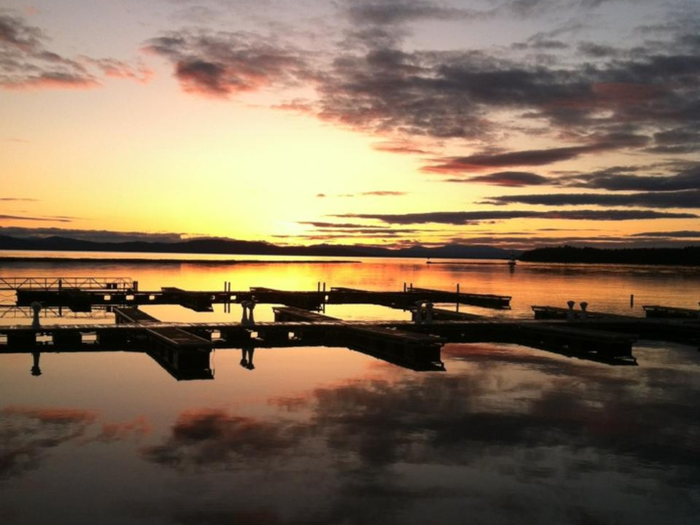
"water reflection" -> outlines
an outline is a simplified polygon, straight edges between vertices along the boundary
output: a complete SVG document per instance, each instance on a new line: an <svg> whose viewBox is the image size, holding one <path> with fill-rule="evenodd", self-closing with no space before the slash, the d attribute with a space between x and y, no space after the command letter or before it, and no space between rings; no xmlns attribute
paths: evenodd
<svg viewBox="0 0 700 525"><path fill-rule="evenodd" d="M376 362L367 372L330 383L319 377L305 388L237 405L231 395L234 382L222 384L224 399L174 405L174 416L155 430L144 415L107 425L96 410L7 407L0 412L4 454L0 460L5 478L24 476L42 467L51 451L73 445L132 443L131 448L105 449L105 453L138 456L149 477L173 479L166 489L149 491L147 498L138 486L128 492L121 522L140 519L171 523L216 523L264 516L268 523L425 523L439 515L439 523L463 523L466 516L479 522L512 523L527 517L535 521L566 522L588 516L594 522L608 522L611 516L625 515L624 522L667 523L668 513L689 524L699 508L700 468L695 460L700 449L700 428L696 408L700 385L696 382L700 360L690 348L642 348L647 367L619 369L556 357L506 345L457 345L444 347L449 373L420 375ZM280 381L288 365L275 366L275 359L267 361L271 381ZM676 351L676 362L669 366L655 357L659 351Z"/></svg>
<svg viewBox="0 0 700 525"><path fill-rule="evenodd" d="M693 347L643 341L634 348L639 367L611 367L508 344L449 344L441 351L446 372L423 373L338 346L316 347L289 340L289 348L262 348L266 344L215 350L216 380L177 382L153 364L159 359L171 368L185 363L172 356L149 357L146 352L55 353L30 351L20 355L0 355L0 513L3 525L88 524L100 515L100 523L224 524L233 523L300 524L426 524L598 523L691 524L700 516L700 423L696 406L700 395L700 353ZM426 265L409 261L373 262L341 267L314 265L241 268L99 266L94 273L131 275L145 286L175 286L188 289L214 288L227 280L240 289L261 285L290 289L315 289L319 280L338 286L399 290L404 280L428 288L450 289L458 281L464 291L513 295L514 310L497 315L531 317L530 305L588 300L594 310L630 313L629 294L634 292L636 305L655 303L694 307L700 292L698 275L645 272L541 270L519 264L512 276L506 265ZM239 320L241 311L198 313L163 306L148 311L163 320ZM397 311L334 306L328 315L359 319L397 318ZM271 320L271 313L257 308L256 322ZM65 272L45 265L31 273ZM215 369L212 354L203 369Z"/></svg>
<svg viewBox="0 0 700 525"><path fill-rule="evenodd" d="M248 370L254 370L255 368L253 361L253 359L255 348L252 344L248 345L244 345L241 349L241 356L240 366Z"/></svg>
<svg viewBox="0 0 700 525"><path fill-rule="evenodd" d="M314 498L326 503L311 510L301 501L276 516L274 523L334 523L342 516L345 523L369 523L379 518L385 523L421 523L439 508L440 523L463 523L465 516L479 516L492 523L514 523L527 515L536 520L546 514L555 522L568 522L574 516L589 515L594 522L607 522L610 511L654 523L653 516L672 511L681 521L691 519L699 504L700 469L695 460L700 442L700 425L693 417L698 390L691 373L664 377L654 372L637 380L616 375L607 369L513 352L504 347L495 353L487 346L461 345L450 348L450 355L464 364L457 375L425 376L386 373L383 377L321 386L292 399L271 399L281 410L274 418L259 419L245 418L226 411L203 408L181 412L159 445L142 449L144 460L178 472L187 479L192 471L244 471L256 477L265 468L274 468L277 480L266 479L268 495L287 490L284 484L311 481L304 475L291 477L290 471L311 469L312 476L323 473L324 483L314 489ZM230 518L240 512L281 511L280 505L257 507L247 500L251 490L244 490L222 507L220 500L212 516L198 509L199 519ZM661 486L674 487L674 493L653 499L653 509L643 501ZM656 387L666 391L661 399L649 394L648 387L660 380ZM195 510L181 504L179 512L187 514ZM533 499L547 506L546 512L533 505ZM601 490L616 497L599 500Z"/></svg>

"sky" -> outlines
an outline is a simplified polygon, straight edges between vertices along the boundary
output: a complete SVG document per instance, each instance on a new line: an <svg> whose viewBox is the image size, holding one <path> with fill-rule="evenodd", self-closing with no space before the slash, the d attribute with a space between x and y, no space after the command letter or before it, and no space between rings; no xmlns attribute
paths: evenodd
<svg viewBox="0 0 700 525"><path fill-rule="evenodd" d="M0 235L63 235L98 240L168 240L198 237L221 237L286 244L361 244L394 247L415 245L486 244L513 250L564 244L599 246L682 246L700 243L700 1L691 0L1 0L0 13Z"/></svg>

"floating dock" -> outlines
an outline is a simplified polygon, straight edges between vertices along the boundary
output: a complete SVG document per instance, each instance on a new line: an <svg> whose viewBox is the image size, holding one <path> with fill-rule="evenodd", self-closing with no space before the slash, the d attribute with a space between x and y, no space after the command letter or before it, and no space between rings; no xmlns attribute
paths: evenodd
<svg viewBox="0 0 700 525"><path fill-rule="evenodd" d="M700 310L654 305L644 306L643 307L648 318L664 318L687 319L696 319L700 320Z"/></svg>
<svg viewBox="0 0 700 525"><path fill-rule="evenodd" d="M457 291L450 291L410 288L400 291L371 291L339 287L328 290L306 291L291 291L257 287L241 291L222 290L214 291L191 291L173 287L165 287L157 291L138 291L138 283L121 278L119 282L106 279L86 288L69 286L60 279L52 280L42 280L38 278L23 278L11 283L16 294L16 306L28 306L35 302L54 307L66 307L75 312L85 312L96 306L134 306L171 304L180 305L198 312L211 311L214 304L238 304L248 301L264 304L278 304L314 310L320 310L324 304L372 304L407 310L413 308L418 302L446 303L476 306L495 309L509 309L511 297L485 294L461 293ZM110 289L96 286L115 286ZM37 283L33 287L26 283Z"/></svg>
<svg viewBox="0 0 700 525"><path fill-rule="evenodd" d="M86 287L63 287L81 283L67 279L19 278L0 282L16 291L17 305L3 305L34 317L31 325L0 326L0 353L82 351L133 349L146 352L177 379L212 379L210 355L213 348L239 348L248 353L252 365L252 350L261 347L326 346L346 347L413 370L442 370L441 349L445 343L472 342L510 343L612 364L634 364L633 345L638 338L656 339L696 345L700 343L700 321L695 310L660 306L645 307L648 318L611 314L584 309L576 310L551 306L533 306L534 321L494 318L458 311L461 304L498 309L509 308L511 297L468 293L408 287L401 291L373 291L342 287L312 291L290 291L256 286L245 291L231 291L227 282L223 291L192 291L167 286L158 291L138 291L138 282L125 278L80 278ZM210 311L214 303L241 304L243 312L242 322L164 323L139 309L140 304L178 304L196 311ZM327 304L374 304L411 312L412 320L371 321L345 321L316 312ZM60 316L63 305L81 311L97 307L114 312L116 324L40 325L41 305ZM253 308L260 303L274 304L275 321L258 323L253 320ZM453 302L456 311L434 306Z"/></svg>
<svg viewBox="0 0 700 525"><path fill-rule="evenodd" d="M431 334L425 334L402 330L381 325L375 325L346 322L335 318L293 307L275 307L274 312L276 321L298 321L314 323L324 323L329 322L336 323L323 332L325 341L328 345L348 347L413 369L428 370L445 370L440 357L440 349L447 340Z"/></svg>

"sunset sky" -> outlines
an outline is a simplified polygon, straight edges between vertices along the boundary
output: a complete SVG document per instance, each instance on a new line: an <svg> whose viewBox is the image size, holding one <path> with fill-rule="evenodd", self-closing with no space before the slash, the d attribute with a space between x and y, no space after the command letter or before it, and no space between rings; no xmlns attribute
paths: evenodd
<svg viewBox="0 0 700 525"><path fill-rule="evenodd" d="M567 243L608 246L700 244L700 2L696 0L444 0L1 0L0 13L0 235L59 234L95 239L222 237L287 244L336 243L386 245L466 243L518 248Z"/></svg>

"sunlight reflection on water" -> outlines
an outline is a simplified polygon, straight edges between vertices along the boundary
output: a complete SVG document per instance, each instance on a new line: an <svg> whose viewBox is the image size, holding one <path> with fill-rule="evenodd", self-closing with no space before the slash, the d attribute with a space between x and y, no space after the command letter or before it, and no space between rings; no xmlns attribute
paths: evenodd
<svg viewBox="0 0 700 525"><path fill-rule="evenodd" d="M215 350L215 380L177 382L144 354L127 352L42 354L42 377L31 377L32 355L0 355L0 514L5 524L92 523L98 515L100 523L271 523L496 523L694 523L700 511L700 420L696 407L700 392L700 354L695 347L642 341L635 346L638 367L613 367L513 345L449 344L442 350L447 372L415 373L348 349L317 347L256 349L254 371L241 366L241 350ZM357 264L261 264L230 266L100 264L94 267L43 264L0 265L1 275L124 275L139 280L141 289L165 286L219 290L229 280L234 290L257 286L315 290L319 281L332 286L401 290L404 282L428 288L453 289L458 282L462 291L513 295L513 310L497 314L532 319L531 304L562 305L567 299L588 300L592 309L642 316L641 305L650 303L695 307L700 296L700 275L694 271L665 272L650 268L518 266L512 275L503 262L467 265L366 259ZM151 306L146 310L164 320L238 320L241 307L201 315L177 306ZM343 318L406 319L407 313L380 307L333 306L326 313ZM256 319L272 320L269 306L256 308Z"/></svg>

